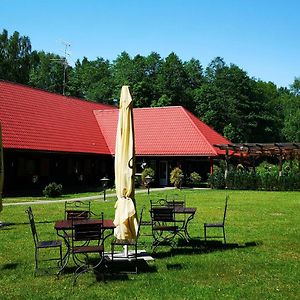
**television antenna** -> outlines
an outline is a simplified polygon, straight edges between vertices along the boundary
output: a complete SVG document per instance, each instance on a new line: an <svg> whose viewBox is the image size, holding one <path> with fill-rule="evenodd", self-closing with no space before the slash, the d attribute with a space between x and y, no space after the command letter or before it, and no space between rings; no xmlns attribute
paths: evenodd
<svg viewBox="0 0 300 300"><path fill-rule="evenodd" d="M61 42L64 46L64 50L60 50L62 51L64 55L58 59L53 59L51 60L56 61L62 64L63 68L63 95L65 95L66 79L66 72L69 65L67 57L70 57L70 53L68 50L69 47L71 47L71 43L66 41L61 40Z"/></svg>

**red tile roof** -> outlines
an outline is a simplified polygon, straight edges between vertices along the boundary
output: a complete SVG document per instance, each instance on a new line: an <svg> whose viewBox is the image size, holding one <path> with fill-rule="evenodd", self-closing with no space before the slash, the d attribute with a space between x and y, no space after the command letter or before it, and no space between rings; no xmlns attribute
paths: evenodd
<svg viewBox="0 0 300 300"><path fill-rule="evenodd" d="M201 121L191 113L182 107L178 106L174 107L148 108L134 108L135 143L136 147L136 154L139 156L215 156L222 152L211 145L217 143L230 143L229 141ZM100 111L94 111L95 115L111 153L114 154L115 142L115 135L111 134L116 131L118 115L118 111L114 110L102 110Z"/></svg>
<svg viewBox="0 0 300 300"><path fill-rule="evenodd" d="M21 85L0 80L0 120L3 130L3 142L4 148L50 151L105 154L114 155L116 130L118 115L118 110L112 106L90 102L76 98L68 97ZM140 108L134 109L135 134L136 142L136 154L140 156L215 156L222 151L212 146L214 144L226 144L230 142L201 121L191 113L182 107L146 108Z"/></svg>
<svg viewBox="0 0 300 300"><path fill-rule="evenodd" d="M113 106L104 105L64 96L17 84L4 81L0 81L0 121L3 127L3 148L25 149L55 151L107 154L110 153L93 113L94 109L113 109Z"/></svg>

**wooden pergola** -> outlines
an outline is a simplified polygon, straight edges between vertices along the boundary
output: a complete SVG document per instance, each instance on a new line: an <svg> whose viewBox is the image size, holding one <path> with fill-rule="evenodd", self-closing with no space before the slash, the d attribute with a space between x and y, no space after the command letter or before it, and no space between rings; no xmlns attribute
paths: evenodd
<svg viewBox="0 0 300 300"><path fill-rule="evenodd" d="M283 160L290 160L297 159L299 163L299 171L300 169L300 143L240 143L236 144L215 144L214 146L220 149L225 151L225 159L227 164L229 159L232 156L239 156L245 158L254 159L265 156L274 157L278 158L279 164L279 173L281 176L282 168L282 164Z"/></svg>

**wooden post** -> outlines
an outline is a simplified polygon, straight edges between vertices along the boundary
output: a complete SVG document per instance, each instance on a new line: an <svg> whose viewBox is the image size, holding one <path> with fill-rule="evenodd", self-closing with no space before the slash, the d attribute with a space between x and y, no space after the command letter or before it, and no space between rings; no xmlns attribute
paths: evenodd
<svg viewBox="0 0 300 300"><path fill-rule="evenodd" d="M282 174L282 152L280 149L279 163L279 175L281 178Z"/></svg>
<svg viewBox="0 0 300 300"><path fill-rule="evenodd" d="M225 163L225 176L224 174L225 182L225 189L229 188L228 187L227 185L228 169L228 149L226 148Z"/></svg>
<svg viewBox="0 0 300 300"><path fill-rule="evenodd" d="M210 163L210 174L213 174L213 158L211 157L209 157Z"/></svg>

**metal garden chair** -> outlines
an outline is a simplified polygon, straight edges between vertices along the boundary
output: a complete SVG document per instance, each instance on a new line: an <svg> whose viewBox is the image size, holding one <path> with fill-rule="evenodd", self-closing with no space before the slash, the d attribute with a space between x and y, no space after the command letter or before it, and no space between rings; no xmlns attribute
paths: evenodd
<svg viewBox="0 0 300 300"><path fill-rule="evenodd" d="M224 244L226 244L225 226L225 222L226 218L227 208L229 196L227 194L225 201L225 206L224 211L223 218L222 222L212 223L204 223L204 238L206 242L207 238L218 238L222 237L224 240ZM223 235L221 236L207 236L207 229L210 228L221 228L223 232Z"/></svg>
<svg viewBox="0 0 300 300"><path fill-rule="evenodd" d="M75 284L78 276L86 272L90 271L94 271L99 272L98 269L102 262L104 257L104 246L102 242L102 223L97 222L96 224L93 220L73 220L72 231L72 242L71 251L73 259L77 267L74 273L73 285Z"/></svg>
<svg viewBox="0 0 300 300"><path fill-rule="evenodd" d="M176 224L174 209L173 207L160 207L152 206L151 210L152 228L152 234L153 238L152 247L154 253L156 249L159 245L169 244L172 248L174 244L174 239L178 232L178 227Z"/></svg>
<svg viewBox="0 0 300 300"><path fill-rule="evenodd" d="M31 207L29 207L26 211L28 214L30 225L34 243L35 249L35 275L37 271L39 266L39 251L42 249L49 249L58 248L59 250L59 257L54 257L47 259L45 259L42 261L57 260L60 268L62 265L62 241L58 240L51 240L43 241L39 240L39 237L36 229L34 217Z"/></svg>
<svg viewBox="0 0 300 300"><path fill-rule="evenodd" d="M68 220L74 220L89 219L91 216L90 202L76 201L72 201L70 202L65 202L65 219Z"/></svg>

